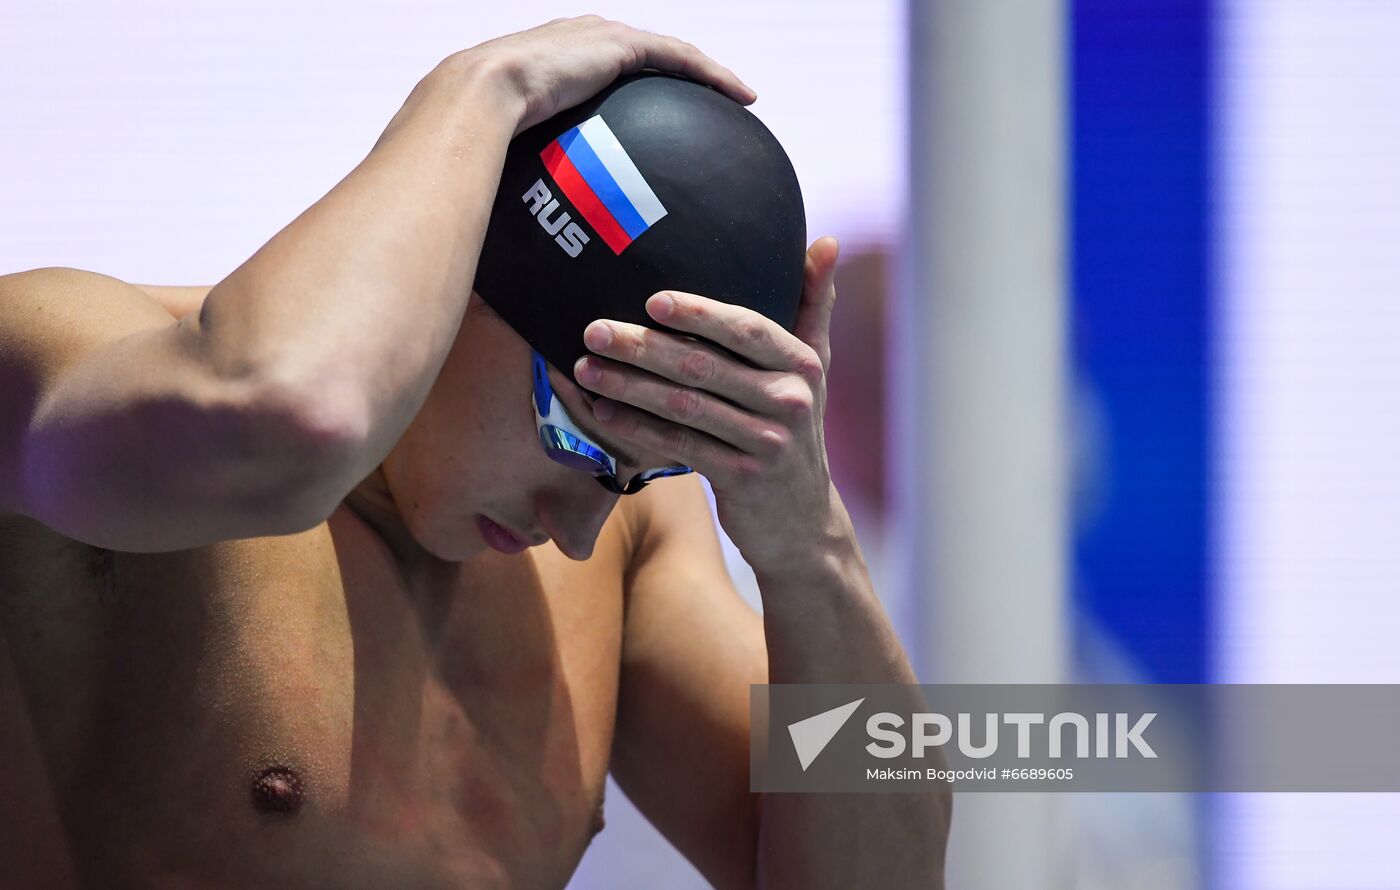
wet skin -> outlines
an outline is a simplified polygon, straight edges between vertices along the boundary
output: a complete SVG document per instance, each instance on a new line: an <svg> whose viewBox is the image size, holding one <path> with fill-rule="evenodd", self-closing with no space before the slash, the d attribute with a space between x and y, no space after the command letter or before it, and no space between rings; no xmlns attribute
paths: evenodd
<svg viewBox="0 0 1400 890"><path fill-rule="evenodd" d="M97 886L543 887L564 885L597 829L616 711L623 616L622 572L630 554L629 506L614 509L588 562L568 561L551 543L511 557L488 550L461 563L429 559L408 572L372 525L347 502L320 526L296 535L229 542L168 554L117 554L68 540L27 518L0 518L0 724L10 768L33 778L0 800L0 832L28 831L50 847L51 877L61 882L65 867L81 882Z"/></svg>

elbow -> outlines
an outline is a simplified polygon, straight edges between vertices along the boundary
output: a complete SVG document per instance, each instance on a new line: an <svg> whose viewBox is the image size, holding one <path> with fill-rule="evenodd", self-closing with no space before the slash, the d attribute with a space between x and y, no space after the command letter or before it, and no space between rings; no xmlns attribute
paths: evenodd
<svg viewBox="0 0 1400 890"><path fill-rule="evenodd" d="M327 385L319 386L294 385L284 381L268 381L244 387L235 397L237 413L244 418L241 447L231 449L234 465L229 471L240 477L247 497L244 508L259 515L272 533L289 534L306 530L324 521L370 468L365 466L369 425L364 400L344 386Z"/></svg>

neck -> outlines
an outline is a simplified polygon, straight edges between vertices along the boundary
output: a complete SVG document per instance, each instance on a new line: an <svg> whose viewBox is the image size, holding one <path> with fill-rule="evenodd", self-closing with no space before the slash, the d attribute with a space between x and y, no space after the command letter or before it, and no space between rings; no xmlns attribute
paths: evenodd
<svg viewBox="0 0 1400 890"><path fill-rule="evenodd" d="M388 487L381 466L347 495L344 503L381 538L389 548L413 608L420 620L425 639L436 642L445 626L454 593L459 587L456 578L464 566L439 559L422 547L408 529Z"/></svg>
<svg viewBox="0 0 1400 890"><path fill-rule="evenodd" d="M434 559L415 539L406 525L389 488L380 465L345 497L345 504L382 538L403 570L415 569Z"/></svg>

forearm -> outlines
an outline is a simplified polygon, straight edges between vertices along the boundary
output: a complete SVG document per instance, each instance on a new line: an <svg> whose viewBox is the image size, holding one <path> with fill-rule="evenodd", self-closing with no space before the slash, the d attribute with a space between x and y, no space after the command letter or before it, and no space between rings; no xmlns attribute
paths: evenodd
<svg viewBox="0 0 1400 890"><path fill-rule="evenodd" d="M764 619L771 683L915 683L915 674L873 587L848 514L833 486L829 514L820 535L815 535L803 554L787 557L771 572L756 566L755 570L764 606Z"/></svg>
<svg viewBox="0 0 1400 890"><path fill-rule="evenodd" d="M759 844L759 887L942 887L943 860L952 803L947 794L772 794L763 798ZM816 683L909 684L918 681L872 586L848 516L833 487L832 509L822 542L808 557L791 558L783 570L757 573L763 600L770 684Z"/></svg>
<svg viewBox="0 0 1400 890"><path fill-rule="evenodd" d="M368 157L334 188L208 293L197 321L208 361L229 377L266 375L278 388L309 393L315 410L334 414L337 424L362 430L360 456L350 474L367 472L384 457L418 410L445 359L464 313L506 149L521 112L498 77L481 66L449 60L423 80Z"/></svg>

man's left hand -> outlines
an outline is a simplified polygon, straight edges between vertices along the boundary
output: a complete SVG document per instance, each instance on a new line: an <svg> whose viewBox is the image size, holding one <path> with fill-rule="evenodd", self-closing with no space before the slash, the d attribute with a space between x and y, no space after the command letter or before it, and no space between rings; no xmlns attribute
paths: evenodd
<svg viewBox="0 0 1400 890"><path fill-rule="evenodd" d="M585 343L594 354L580 359L574 370L579 383L600 396L593 405L595 420L614 436L705 474L714 490L719 522L756 571L776 570L821 552L842 526L834 521L839 503L831 482L823 431L830 354L829 325L835 297L834 278L838 248L835 237L818 238L807 252L801 303L792 334L756 311L692 294L667 291L652 296L645 307L651 317L679 334L611 320L596 320L585 330Z"/></svg>

